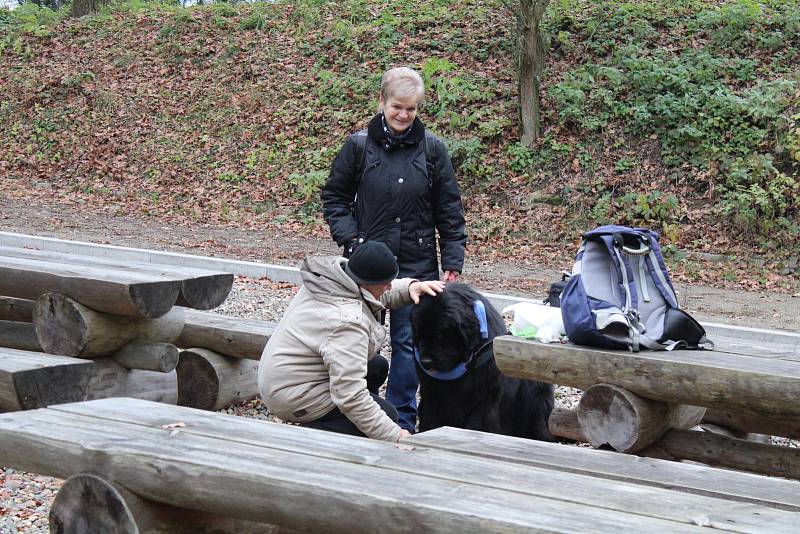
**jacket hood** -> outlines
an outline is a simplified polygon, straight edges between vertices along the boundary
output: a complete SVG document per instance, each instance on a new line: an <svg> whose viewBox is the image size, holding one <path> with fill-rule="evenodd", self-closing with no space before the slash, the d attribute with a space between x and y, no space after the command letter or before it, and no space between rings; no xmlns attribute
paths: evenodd
<svg viewBox="0 0 800 534"><path fill-rule="evenodd" d="M348 260L342 257L328 257L310 256L305 258L300 268L302 280L307 290L319 297L349 298L364 299L374 309L383 308L382 304L367 291L362 291L355 281L345 272L344 267Z"/></svg>

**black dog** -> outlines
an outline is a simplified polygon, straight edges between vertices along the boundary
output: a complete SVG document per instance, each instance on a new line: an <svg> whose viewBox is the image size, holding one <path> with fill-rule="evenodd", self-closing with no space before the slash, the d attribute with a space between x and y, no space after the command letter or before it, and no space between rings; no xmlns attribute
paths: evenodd
<svg viewBox="0 0 800 534"><path fill-rule="evenodd" d="M420 379L419 431L424 431L443 426L449 426L548 441L553 439L547 424L554 402L552 385L507 377L499 371L493 357L492 342L495 336L507 334L507 328L500 313L484 298L466 284L447 284L444 292L435 297L424 295L419 304L413 307L411 318L416 354L417 371Z"/></svg>

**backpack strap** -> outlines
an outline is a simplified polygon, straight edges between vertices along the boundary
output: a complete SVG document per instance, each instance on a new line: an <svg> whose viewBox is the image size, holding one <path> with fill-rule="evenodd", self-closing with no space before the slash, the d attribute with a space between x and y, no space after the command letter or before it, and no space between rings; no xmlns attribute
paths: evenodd
<svg viewBox="0 0 800 534"><path fill-rule="evenodd" d="M355 167L356 173L355 172L356 185L355 189L357 193L360 183L365 164L366 156L366 146L368 134L366 129L355 132L354 138L356 149L356 156Z"/></svg>

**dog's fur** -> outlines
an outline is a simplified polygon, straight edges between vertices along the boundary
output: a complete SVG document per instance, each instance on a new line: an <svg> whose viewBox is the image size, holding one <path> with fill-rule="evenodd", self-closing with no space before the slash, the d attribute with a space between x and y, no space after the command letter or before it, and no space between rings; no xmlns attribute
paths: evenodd
<svg viewBox="0 0 800 534"><path fill-rule="evenodd" d="M501 374L493 358L484 365L468 371L463 377L452 381L438 380L428 375L416 364L420 381L419 430L424 431L443 426L449 426L548 441L552 440L547 424L554 402L552 385L530 380L515 379ZM505 334L507 329L501 314L484 298L466 284L447 284L445 291L436 297L424 296L418 306L414 306L411 317L414 340L426 368L439 371L449 371L468 358L470 354L484 342L481 338L478 320L473 309L474 300L480 299L485 307L490 339Z"/></svg>

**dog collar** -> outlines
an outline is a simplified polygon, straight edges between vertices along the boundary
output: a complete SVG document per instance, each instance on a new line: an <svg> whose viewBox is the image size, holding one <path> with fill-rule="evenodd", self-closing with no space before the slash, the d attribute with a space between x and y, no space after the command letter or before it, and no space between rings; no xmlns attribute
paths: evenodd
<svg viewBox="0 0 800 534"><path fill-rule="evenodd" d="M460 379L466 374L468 370L475 369L487 363L494 358L493 349L493 339L489 339L478 347L476 351L472 353L466 362L459 363L456 367L447 371L441 371L429 370L421 363L419 352L416 346L414 348L414 356L417 363L422 370L429 376L435 379L449 381Z"/></svg>

